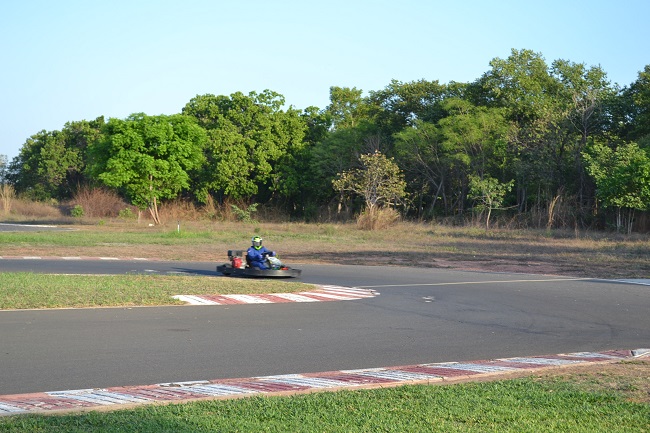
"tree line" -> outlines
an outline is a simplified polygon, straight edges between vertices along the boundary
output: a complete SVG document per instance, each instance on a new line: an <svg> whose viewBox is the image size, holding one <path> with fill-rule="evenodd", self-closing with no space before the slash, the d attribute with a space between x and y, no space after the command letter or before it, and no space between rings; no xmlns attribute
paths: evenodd
<svg viewBox="0 0 650 433"><path fill-rule="evenodd" d="M609 224L629 230L639 213L650 209L650 65L645 66L633 83L623 86L611 83L602 68L559 59L549 64L539 52L513 49L509 57L492 59L489 70L473 82L391 81L385 88L364 93L360 88L331 87L328 107L286 108L285 97L271 90L225 95L203 94L192 98L178 114L153 116L138 112L124 119L110 118L67 122L60 131L41 131L28 138L15 159L4 162L3 177L20 196L36 200L68 200L79 186L101 186L112 189L134 205L150 211L155 221L159 202L180 198L202 203L210 198L221 203L235 200L271 206L303 220L354 214L370 207L368 195L374 184L358 184L372 178L374 169L389 177L391 196L375 204L397 210L403 217L422 220L445 218L462 222L480 213L488 225L494 210L521 226L552 227L604 227Z"/></svg>

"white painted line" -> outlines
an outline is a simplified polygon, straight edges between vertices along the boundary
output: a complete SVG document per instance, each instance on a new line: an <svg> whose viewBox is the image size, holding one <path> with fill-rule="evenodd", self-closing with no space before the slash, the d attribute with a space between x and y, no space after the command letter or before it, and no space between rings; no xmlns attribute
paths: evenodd
<svg viewBox="0 0 650 433"><path fill-rule="evenodd" d="M198 380L196 381L184 381L180 382L162 383L158 383L157 386L164 387L169 387L176 388L187 387L197 385L202 385L209 384L210 382L206 380Z"/></svg>
<svg viewBox="0 0 650 433"><path fill-rule="evenodd" d="M499 359L500 361L504 361L516 363L532 364L553 365L564 365L581 363L587 361L569 360L558 359L544 358L508 358L506 359Z"/></svg>
<svg viewBox="0 0 650 433"><path fill-rule="evenodd" d="M355 297L352 295L344 296L332 294L324 292L302 292L298 294L305 295L311 295L315 296L322 297L339 300L351 300L360 299L360 297Z"/></svg>
<svg viewBox="0 0 650 433"><path fill-rule="evenodd" d="M480 364L466 363L445 363L444 365L440 364L427 364L423 366L434 368L451 369L471 371L479 373L500 372L514 371L517 368L513 367L497 366Z"/></svg>
<svg viewBox="0 0 650 433"><path fill-rule="evenodd" d="M329 289L331 290L325 290L324 292L335 294L339 294L349 296L354 296L358 298L363 298L372 297L376 296L371 292L366 290L362 292L358 291L340 290L333 290Z"/></svg>
<svg viewBox="0 0 650 433"><path fill-rule="evenodd" d="M382 371L367 372L363 372L357 373L363 376L367 376L398 381L423 380L427 380L433 378L438 378L441 376L436 374L416 373L397 370L384 370Z"/></svg>
<svg viewBox="0 0 650 433"><path fill-rule="evenodd" d="M559 355L562 356L570 356L583 358L587 359L592 358L603 358L616 359L620 359L620 357L605 354L590 352L575 352L577 353L561 354Z"/></svg>
<svg viewBox="0 0 650 433"><path fill-rule="evenodd" d="M300 375L282 375L280 376L272 376L261 378L261 381L302 386L306 386L312 388L329 388L347 386L351 385L347 382L330 379L311 377L307 377Z"/></svg>
<svg viewBox="0 0 650 433"><path fill-rule="evenodd" d="M23 257L23 259L28 260L38 260L42 259L41 257L37 256L27 256Z"/></svg>
<svg viewBox="0 0 650 433"><path fill-rule="evenodd" d="M99 260L112 260L116 261L120 259L113 257L99 257Z"/></svg>
<svg viewBox="0 0 650 433"><path fill-rule="evenodd" d="M187 391L213 396L223 396L241 394L250 394L257 393L257 391L249 389L234 386L219 384L210 384L208 385L197 385L189 387Z"/></svg>
<svg viewBox="0 0 650 433"><path fill-rule="evenodd" d="M0 225L7 226L11 226L30 227L35 227L54 228L58 226L53 225L44 225L28 224L8 223L0 223Z"/></svg>
<svg viewBox="0 0 650 433"><path fill-rule="evenodd" d="M547 282L557 282L576 281L595 280L592 278L560 278L556 279L515 280L482 281L458 282L433 283L411 284L387 285L363 286L358 286L362 288L387 287L404 287L427 286L435 286L458 285L481 284L511 283Z"/></svg>
<svg viewBox="0 0 650 433"><path fill-rule="evenodd" d="M620 280L613 280L616 281L626 283L644 285L650 286L650 279L622 279Z"/></svg>
<svg viewBox="0 0 650 433"><path fill-rule="evenodd" d="M192 295L176 295L172 298L194 305L221 305L217 302L213 301L207 299Z"/></svg>
<svg viewBox="0 0 650 433"><path fill-rule="evenodd" d="M6 404L0 403L0 411L3 411L11 413L18 413L27 412L27 409L24 409Z"/></svg>
<svg viewBox="0 0 650 433"><path fill-rule="evenodd" d="M251 295L223 295L223 297L237 301L250 304L266 304L273 303L272 301Z"/></svg>
<svg viewBox="0 0 650 433"><path fill-rule="evenodd" d="M305 296L297 294L289 293L278 293L280 294L275 294L275 296L289 300L295 302L320 302L316 299Z"/></svg>

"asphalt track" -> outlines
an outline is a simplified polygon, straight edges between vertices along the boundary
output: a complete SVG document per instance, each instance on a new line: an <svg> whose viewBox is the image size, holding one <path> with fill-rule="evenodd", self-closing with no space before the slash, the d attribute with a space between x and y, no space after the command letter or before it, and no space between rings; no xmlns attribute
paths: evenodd
<svg viewBox="0 0 650 433"><path fill-rule="evenodd" d="M219 306L77 309L0 312L0 395L202 380L264 376L472 360L578 352L592 352L650 347L650 286L612 281L518 274L467 272L449 270L377 267L300 265L303 271L300 281L377 290L379 296L351 301L334 302ZM225 278L215 274L215 263L145 261L134 258L1 258L0 272L27 270L52 273L185 273Z"/></svg>

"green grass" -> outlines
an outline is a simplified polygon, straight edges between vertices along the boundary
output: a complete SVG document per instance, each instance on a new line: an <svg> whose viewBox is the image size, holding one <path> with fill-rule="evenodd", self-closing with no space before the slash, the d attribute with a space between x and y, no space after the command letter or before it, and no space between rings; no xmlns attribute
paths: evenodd
<svg viewBox="0 0 650 433"><path fill-rule="evenodd" d="M611 392L587 392L574 383L526 379L441 386L402 386L397 388L319 393L286 397L257 397L242 399L205 401L183 404L142 406L135 409L62 415L23 415L0 418L0 432L156 432L346 432L518 432L624 433L647 432L650 415L650 405L628 402L618 394Z"/></svg>
<svg viewBox="0 0 650 433"><path fill-rule="evenodd" d="M92 275L55 275L20 272L16 273L0 273L0 309L21 309L79 307L139 306L184 304L170 296L187 294L198 295L204 294L269 293L303 291L313 289L314 286L295 282L190 276L130 275L100 276Z"/></svg>

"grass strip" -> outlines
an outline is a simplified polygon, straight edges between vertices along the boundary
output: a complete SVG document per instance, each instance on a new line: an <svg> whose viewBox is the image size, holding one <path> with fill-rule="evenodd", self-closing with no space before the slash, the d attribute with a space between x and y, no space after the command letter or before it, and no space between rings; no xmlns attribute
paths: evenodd
<svg viewBox="0 0 650 433"><path fill-rule="evenodd" d="M0 274L0 309L36 309L45 308L131 306L178 305L184 303L170 297L174 295L235 294L250 294L304 291L314 289L313 285L295 282L190 276L130 275L56 275L22 272Z"/></svg>
<svg viewBox="0 0 650 433"><path fill-rule="evenodd" d="M526 378L513 380L440 386L413 385L386 389L330 392L284 397L255 397L243 399L205 401L183 404L141 406L135 409L51 416L41 415L22 415L0 418L0 432L156 432L347 432L529 432L618 433L647 432L650 408L647 404L630 402L613 391L594 392L582 389L579 384L563 381Z"/></svg>

